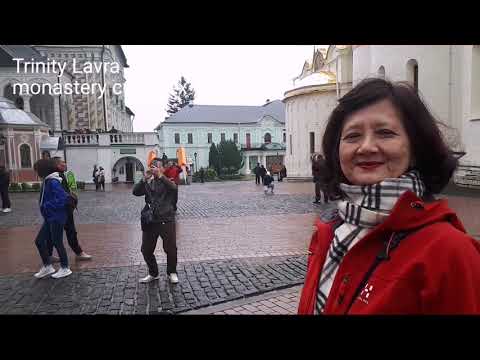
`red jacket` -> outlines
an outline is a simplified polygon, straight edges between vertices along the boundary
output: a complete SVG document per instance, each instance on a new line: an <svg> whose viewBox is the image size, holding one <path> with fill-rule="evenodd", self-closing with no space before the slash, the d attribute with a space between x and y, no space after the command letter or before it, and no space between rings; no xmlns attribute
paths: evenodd
<svg viewBox="0 0 480 360"><path fill-rule="evenodd" d="M345 314L356 290L376 257L384 246L384 240L389 238L393 232L412 231L390 254L390 259L380 263L352 304L348 314L480 314L480 244L465 233L465 229L456 215L448 206L446 200L439 200L429 203L423 203L413 192L406 192L399 199L388 218L369 233L350 249L343 259L335 278L325 306L325 314ZM333 237L333 221L328 223L316 220L317 231L313 234L309 250L307 273L298 309L298 314L313 314L315 306L319 276L327 255L328 250Z"/></svg>
<svg viewBox="0 0 480 360"><path fill-rule="evenodd" d="M179 174L183 172L182 168L176 165L175 165L165 169L164 174L167 178L171 179L175 182L178 186L180 181Z"/></svg>

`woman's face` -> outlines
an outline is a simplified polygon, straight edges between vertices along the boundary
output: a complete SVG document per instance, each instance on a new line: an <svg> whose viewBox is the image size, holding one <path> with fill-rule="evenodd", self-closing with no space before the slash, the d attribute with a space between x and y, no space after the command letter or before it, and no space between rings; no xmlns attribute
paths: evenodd
<svg viewBox="0 0 480 360"><path fill-rule="evenodd" d="M409 167L412 155L410 141L397 111L389 100L383 100L359 110L347 117L341 133L339 149L339 154L341 169L347 180L354 185L368 185L377 183L387 178L396 178L404 174Z"/></svg>

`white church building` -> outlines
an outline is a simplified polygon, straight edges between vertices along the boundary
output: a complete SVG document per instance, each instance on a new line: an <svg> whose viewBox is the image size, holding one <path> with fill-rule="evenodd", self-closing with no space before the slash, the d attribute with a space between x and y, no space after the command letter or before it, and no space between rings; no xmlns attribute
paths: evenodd
<svg viewBox="0 0 480 360"><path fill-rule="evenodd" d="M294 79L292 88L285 92L287 148L285 161L289 180L302 180L311 178L311 165L310 158L313 153L321 153L321 142L327 119L336 104L338 99L364 78L378 76L394 81L409 81L417 88L427 105L438 119L446 125L440 127L450 147L460 156L460 166L453 180L460 185L480 185L475 175L480 168L480 91L480 45L330 45L327 51L320 49L314 52L312 60L305 62L300 75Z"/></svg>

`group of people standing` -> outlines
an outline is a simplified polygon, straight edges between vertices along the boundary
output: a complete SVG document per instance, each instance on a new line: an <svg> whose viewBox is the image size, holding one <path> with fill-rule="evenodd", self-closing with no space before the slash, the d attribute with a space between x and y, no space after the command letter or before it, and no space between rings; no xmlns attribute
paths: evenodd
<svg viewBox="0 0 480 360"><path fill-rule="evenodd" d="M105 174L104 170L102 166L97 167L97 165L94 165L92 176L94 184L95 184L96 191L100 190L105 191Z"/></svg>
<svg viewBox="0 0 480 360"><path fill-rule="evenodd" d="M77 260L90 260L92 257L83 251L79 243L74 220L74 210L77 209L78 199L76 181L73 172L67 170L67 165L65 161L57 157L55 158L46 158L38 160L34 165L34 169L42 181L39 201L40 211L44 220L43 224L36 238L35 243L42 261L43 265L39 271L33 275L39 279L50 275L54 278L60 278L68 276L73 272L70 269L68 256L63 241L63 230L66 234L67 242L76 255ZM60 262L60 267L57 272L53 266L54 262ZM55 248L59 257L53 255L53 248Z"/></svg>

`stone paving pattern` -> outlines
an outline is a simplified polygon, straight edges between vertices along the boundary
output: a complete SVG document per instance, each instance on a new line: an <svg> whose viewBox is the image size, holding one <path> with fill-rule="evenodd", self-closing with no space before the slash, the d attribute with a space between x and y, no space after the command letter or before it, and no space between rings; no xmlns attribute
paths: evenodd
<svg viewBox="0 0 480 360"><path fill-rule="evenodd" d="M302 285L300 285L278 290L273 290L263 294L216 305L206 307L199 309L186 312L182 314L189 315L295 315L297 314Z"/></svg>
<svg viewBox="0 0 480 360"><path fill-rule="evenodd" d="M165 266L160 266L161 279L148 284L138 284L138 278L145 276L146 272L143 266L105 268L75 272L70 277L56 280L51 278L38 280L27 274L0 277L0 314L108 314L113 315L130 314L173 314L246 297L281 288L302 284L306 269L306 256L244 259L179 264L178 269L179 283L173 285L169 283L165 274Z"/></svg>
<svg viewBox="0 0 480 360"><path fill-rule="evenodd" d="M156 255L160 266L161 280L147 285L138 283L138 279L146 275L146 269L140 252L141 234L139 223L139 212L143 205L143 198L133 196L129 186L107 186L107 192L81 191L79 211L75 216L80 242L85 251L95 256L91 262L77 262L67 245L73 275L64 279L35 279L32 275L40 268L40 260L33 242L42 221L38 208L38 193L12 193L13 213L0 215L0 314L197 314L295 314L298 301L298 296L304 276L307 248L313 229L314 221L323 208L312 204L313 183L275 183L275 195L263 195L263 187L254 185L253 181L198 184L180 187L177 221L178 270L180 281L178 285L169 285L165 273L165 257L161 245L157 245ZM459 215L469 233L475 236L480 235L480 222L477 215L480 208L480 197L458 192L448 195L449 204Z"/></svg>

